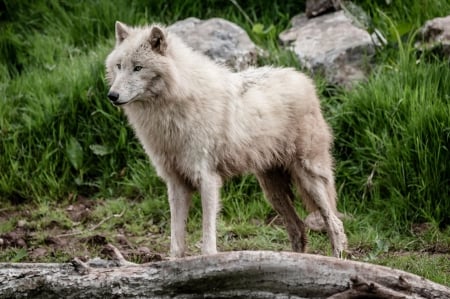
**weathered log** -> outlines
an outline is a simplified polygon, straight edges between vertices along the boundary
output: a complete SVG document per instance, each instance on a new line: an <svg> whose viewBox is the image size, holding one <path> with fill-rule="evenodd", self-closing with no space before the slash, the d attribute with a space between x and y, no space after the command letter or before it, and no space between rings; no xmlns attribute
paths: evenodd
<svg viewBox="0 0 450 299"><path fill-rule="evenodd" d="M0 263L0 298L450 298L450 288L444 286L406 272L386 267L316 255L285 252L249 251L220 253L216 255L189 257L181 259L137 265L128 264L120 267L108 266L99 267L93 263L86 264L78 260L68 264L40 264Z"/></svg>

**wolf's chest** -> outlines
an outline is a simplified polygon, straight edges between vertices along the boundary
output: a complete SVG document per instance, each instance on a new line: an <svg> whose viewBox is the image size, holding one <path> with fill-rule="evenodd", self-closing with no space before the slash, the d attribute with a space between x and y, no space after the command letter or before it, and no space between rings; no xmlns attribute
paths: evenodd
<svg viewBox="0 0 450 299"><path fill-rule="evenodd" d="M202 165L205 160L208 160L211 153L211 148L214 147L212 138L208 137L208 130L195 119L188 119L171 115L155 115L138 118L132 118L128 115L131 124L135 130L135 132L143 147L157 169L175 170L192 181L195 182L200 175Z"/></svg>

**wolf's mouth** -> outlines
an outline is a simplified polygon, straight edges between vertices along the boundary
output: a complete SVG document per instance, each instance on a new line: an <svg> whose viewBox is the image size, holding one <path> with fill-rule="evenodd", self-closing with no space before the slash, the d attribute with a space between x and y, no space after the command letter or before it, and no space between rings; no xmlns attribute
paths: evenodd
<svg viewBox="0 0 450 299"><path fill-rule="evenodd" d="M121 106L126 104L129 102L115 102L111 101L111 103L115 106Z"/></svg>
<svg viewBox="0 0 450 299"><path fill-rule="evenodd" d="M111 101L111 103L115 106L121 106L132 103L133 102L136 100L138 100L139 96L138 95L125 102L115 101Z"/></svg>

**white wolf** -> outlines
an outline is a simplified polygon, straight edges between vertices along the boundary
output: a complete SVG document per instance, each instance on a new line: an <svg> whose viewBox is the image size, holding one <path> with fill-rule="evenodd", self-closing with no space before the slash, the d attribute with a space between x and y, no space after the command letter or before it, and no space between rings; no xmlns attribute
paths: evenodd
<svg viewBox="0 0 450 299"><path fill-rule="evenodd" d="M294 195L291 186L296 188L309 211L319 210L323 218L332 246L334 256L340 256L345 249L347 241L342 222L337 216L332 157L330 153L332 134L322 115L319 101L312 81L303 74L292 69L267 67L250 69L242 72L234 73L185 45L178 37L161 26L131 27L117 21L115 26L116 46L106 59L107 79L110 85L108 96L112 103L122 107L158 174L167 183L171 217L171 256L180 257L185 255L186 224L192 193L199 190L201 198L203 217L203 232L202 254L216 254L216 219L219 208L220 189L224 180L234 175L249 172L255 174L268 200L283 218L294 251L304 252L306 245L305 225L295 211L293 203Z"/></svg>

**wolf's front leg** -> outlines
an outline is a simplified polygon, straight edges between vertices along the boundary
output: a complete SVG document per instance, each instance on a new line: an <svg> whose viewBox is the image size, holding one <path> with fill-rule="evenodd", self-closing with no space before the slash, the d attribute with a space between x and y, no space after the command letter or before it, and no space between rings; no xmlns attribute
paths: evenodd
<svg viewBox="0 0 450 299"><path fill-rule="evenodd" d="M202 234L203 232L202 254L207 255L213 254L217 253L216 238L216 220L219 209L220 194L220 190L222 183L222 181L219 175L213 173L203 177L200 188L201 201L202 205L203 227Z"/></svg>
<svg viewBox="0 0 450 299"><path fill-rule="evenodd" d="M171 217L171 233L170 252L170 256L176 258L185 256L186 247L185 243L186 235L186 224L192 197L192 190L180 180L173 179L168 182L168 194Z"/></svg>

